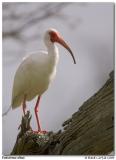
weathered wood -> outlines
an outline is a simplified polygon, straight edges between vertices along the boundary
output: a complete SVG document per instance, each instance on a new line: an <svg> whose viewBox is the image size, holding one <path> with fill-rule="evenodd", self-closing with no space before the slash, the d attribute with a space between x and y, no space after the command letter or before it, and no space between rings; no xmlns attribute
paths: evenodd
<svg viewBox="0 0 116 160"><path fill-rule="evenodd" d="M28 128L24 129L25 123L22 123L22 127L18 137L16 143L12 152L12 154L27 154L25 155L33 154L40 155L38 154L70 155L104 155L108 154L112 151L114 150L114 73L112 72L109 79L101 89L81 106L78 111L74 113L70 119L65 121L63 124L64 130L63 132L59 131L58 133L52 133L52 132L44 135L34 134L32 132L30 126L30 122L29 115L27 116Z"/></svg>
<svg viewBox="0 0 116 160"><path fill-rule="evenodd" d="M60 131L54 135L53 132L45 133L47 134L39 133L34 133L31 128L30 125L31 116L29 111L27 111L26 115L22 117L21 126L20 124L19 129L21 129L17 137L17 139L14 147L11 153L11 155L42 155L53 153L54 146L55 146L58 141L58 135L62 132Z"/></svg>

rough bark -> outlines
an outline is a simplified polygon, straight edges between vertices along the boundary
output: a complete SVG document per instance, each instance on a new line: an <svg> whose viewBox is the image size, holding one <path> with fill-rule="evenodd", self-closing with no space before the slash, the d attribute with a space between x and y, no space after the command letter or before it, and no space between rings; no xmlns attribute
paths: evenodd
<svg viewBox="0 0 116 160"><path fill-rule="evenodd" d="M114 74L115 73L111 72L110 77L102 88L94 95L89 99L80 107L78 111L73 114L72 117L63 123L63 131L60 130L56 133L51 132L44 134L36 134L31 131L30 123L31 117L29 112L27 113L25 117L22 117L21 130L18 135L17 138L15 145L12 152L10 153L13 155L106 155L110 153L110 152L114 150Z"/></svg>

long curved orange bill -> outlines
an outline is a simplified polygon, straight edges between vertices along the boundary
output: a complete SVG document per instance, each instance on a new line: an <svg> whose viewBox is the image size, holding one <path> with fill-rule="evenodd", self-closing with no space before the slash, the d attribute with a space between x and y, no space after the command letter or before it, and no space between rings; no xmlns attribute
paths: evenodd
<svg viewBox="0 0 116 160"><path fill-rule="evenodd" d="M76 63L76 61L74 56L73 53L68 45L63 39L62 37L59 37L57 40L58 43L62 45L62 46L68 50L72 57L74 62L75 65Z"/></svg>

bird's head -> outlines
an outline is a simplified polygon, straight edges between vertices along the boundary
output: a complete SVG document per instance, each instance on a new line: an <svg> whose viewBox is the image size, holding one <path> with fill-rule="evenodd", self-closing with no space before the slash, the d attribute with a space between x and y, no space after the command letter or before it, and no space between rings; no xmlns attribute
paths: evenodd
<svg viewBox="0 0 116 160"><path fill-rule="evenodd" d="M55 43L55 42L60 44L68 50L72 57L75 65L76 63L76 61L74 56L73 53L68 45L64 40L63 38L57 30L54 29L50 29L46 31L44 39L45 39L45 42L48 46L54 43Z"/></svg>

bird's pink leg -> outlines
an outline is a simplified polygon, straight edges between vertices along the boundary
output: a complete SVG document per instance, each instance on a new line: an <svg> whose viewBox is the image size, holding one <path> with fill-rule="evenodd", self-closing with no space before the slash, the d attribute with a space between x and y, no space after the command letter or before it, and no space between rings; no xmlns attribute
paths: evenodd
<svg viewBox="0 0 116 160"><path fill-rule="evenodd" d="M23 113L25 117L26 112L25 114L26 106L26 96L24 94L24 97L22 105ZM19 130L21 126L21 123L18 128Z"/></svg>
<svg viewBox="0 0 116 160"><path fill-rule="evenodd" d="M38 132L42 131L41 130L40 124L38 116L38 111L40 99L40 96L38 96L38 97L35 108L34 111L35 109L35 114L38 128Z"/></svg>
<svg viewBox="0 0 116 160"><path fill-rule="evenodd" d="M42 131L40 125L38 114L39 103L40 101L40 97L39 95L36 103L34 111L35 109L36 122L37 120L38 131L33 131L36 133L48 133L46 131Z"/></svg>
<svg viewBox="0 0 116 160"><path fill-rule="evenodd" d="M23 105L22 103L23 111L24 117L26 113L25 114L26 106L26 96L24 96Z"/></svg>

